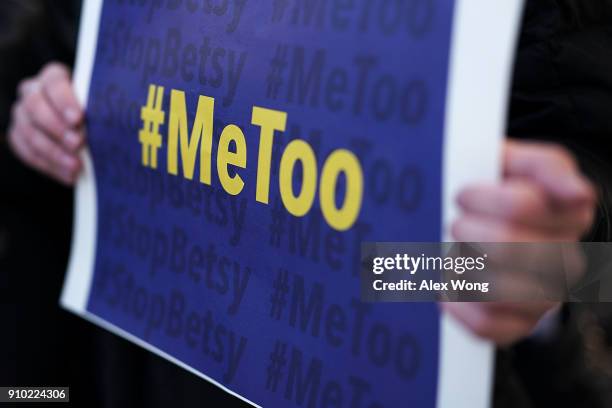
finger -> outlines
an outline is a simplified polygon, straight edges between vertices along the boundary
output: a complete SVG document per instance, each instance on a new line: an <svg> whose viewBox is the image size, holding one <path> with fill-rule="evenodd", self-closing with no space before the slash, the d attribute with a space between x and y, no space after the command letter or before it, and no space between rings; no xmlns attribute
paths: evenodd
<svg viewBox="0 0 612 408"><path fill-rule="evenodd" d="M57 113L62 116L66 124L74 128L80 124L83 118L83 112L77 99L72 86L68 70L59 66L54 65L44 71L41 80L43 92Z"/></svg>
<svg viewBox="0 0 612 408"><path fill-rule="evenodd" d="M9 145L17 157L18 157L25 163L33 166L37 166L35 162L37 158L34 153L26 142L24 137L19 133L14 125L12 125L8 133L8 139Z"/></svg>
<svg viewBox="0 0 612 408"><path fill-rule="evenodd" d="M73 152L81 148L84 143L84 138L81 129L78 128L82 121L82 112L74 95L71 84L65 79L61 79L53 81L48 81L43 84L43 91L46 98L50 103L56 114L64 119L65 129L61 142L66 149Z"/></svg>
<svg viewBox="0 0 612 408"><path fill-rule="evenodd" d="M53 140L26 121L19 121L16 125L16 130L23 138L37 158L36 162L38 169L53 176L60 181L67 184L72 184L76 178L81 166L80 160L76 155L68 153Z"/></svg>
<svg viewBox="0 0 612 408"><path fill-rule="evenodd" d="M21 100L28 95L33 92L38 92L41 87L40 82L35 78L29 78L20 82L18 86L18 95Z"/></svg>
<svg viewBox="0 0 612 408"><path fill-rule="evenodd" d="M57 179L49 163L46 159L35 152L28 141L29 136L18 126L15 126L11 133L10 139L15 151L24 162L44 174Z"/></svg>
<svg viewBox="0 0 612 408"><path fill-rule="evenodd" d="M457 241L464 242L573 242L579 239L578 234L572 234L568 232L558 233L549 233L545 231L522 226L518 224L470 213L465 213L452 224L451 231L453 236Z"/></svg>
<svg viewBox="0 0 612 408"><path fill-rule="evenodd" d="M570 153L560 146L549 144L507 142L504 153L504 172L506 177L523 177L534 181L559 205L570 206L595 203L595 192L590 182L580 175L577 166Z"/></svg>
<svg viewBox="0 0 612 408"><path fill-rule="evenodd" d="M25 120L31 122L40 131L53 137L59 143L63 144L68 126L52 107L50 103L42 92L30 92L25 98L23 102L23 111L25 114Z"/></svg>
<svg viewBox="0 0 612 408"><path fill-rule="evenodd" d="M448 312L461 322L473 333L479 337L490 340L501 346L509 345L531 333L537 322L532 319L526 319L519 316L521 315L494 313L478 303L446 303L442 305L443 310Z"/></svg>
<svg viewBox="0 0 612 408"><path fill-rule="evenodd" d="M46 162L46 170L59 181L71 186L76 179L80 165L79 159L64 152L62 148L56 144L50 139L36 130L29 140L31 146L35 153Z"/></svg>
<svg viewBox="0 0 612 408"><path fill-rule="evenodd" d="M521 318L531 320L536 322L547 312L553 309L559 305L559 302L535 301L531 302L487 302L481 304L488 312L498 316L507 315L515 315Z"/></svg>
<svg viewBox="0 0 612 408"><path fill-rule="evenodd" d="M542 273L519 268L509 269L505 270L501 267L490 267L487 274L487 281L489 284L489 289L486 295L478 297L478 300L501 302L525 302L520 304L524 307L526 311L531 312L532 308L531 304L535 301L560 301L566 299L568 294L565 277L560 275L556 272L552 272L546 271ZM502 311L506 310L505 306Z"/></svg>
<svg viewBox="0 0 612 408"><path fill-rule="evenodd" d="M465 211L520 224L527 227L545 229L554 232L560 231L577 232L580 236L587 231L592 224L594 215L594 207L585 205L568 208L562 208L551 206L540 188L530 182L522 180L509 180L500 184L481 184L467 187L457 197L458 204Z"/></svg>

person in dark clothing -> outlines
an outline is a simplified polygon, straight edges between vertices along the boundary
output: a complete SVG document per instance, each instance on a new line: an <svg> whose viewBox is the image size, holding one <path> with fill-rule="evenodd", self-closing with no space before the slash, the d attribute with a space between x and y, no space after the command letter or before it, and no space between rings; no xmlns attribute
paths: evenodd
<svg viewBox="0 0 612 408"><path fill-rule="evenodd" d="M606 53L612 43L612 33L606 25L612 14L612 2L604 0L583 1L577 0L533 0L527 2L514 78L508 132L515 139L545 141L565 146L568 151L549 151L550 145L537 145L537 157L567 164L564 175L581 186L575 198L585 208L578 216L582 223L567 234L577 240L589 226L588 240L608 240L610 236L611 153L606 138L612 133L612 124L606 112L612 104L612 57ZM13 275L21 275L24 281L3 283L2 288L13 293L14 311L21 313L25 283L37 278L50 283L40 287L40 299L29 314L40 313L40 305L50 309L52 326L63 320L66 332L92 344L77 351L98 356L92 361L84 360L81 365L96 386L87 406L147 406L244 405L196 377L115 337L76 321L57 309L57 301L68 249L71 207L69 190L47 181L16 163L4 149L0 165L18 177L2 178L13 201L1 204L0 214L3 218L0 237L0 262L6 262ZM567 306L560 315L556 334L547 341L532 339L514 343L529 333L541 314L549 308L547 304L526 319L521 312L501 316L495 308L477 310L484 319L477 323L475 331L504 345L516 343L511 347L500 348L496 373L495 407L535 406L607 406L606 393L609 383L601 368L591 364L593 350L588 348L584 330L599 328L605 311ZM30 66L8 68L1 78L3 126L9 130L9 112L15 98L14 90L18 81L35 75L49 60L70 64L73 58L77 2L65 7L39 1L7 4L19 9L19 19L6 19L17 26L1 40L3 56L24 56L13 59ZM57 167L38 162L38 167L68 185L77 177L78 165L61 167L61 156L56 155ZM571 166L574 159L598 189L598 210L593 223L589 219L589 186ZM482 210L469 204L484 191L471 190L463 198L464 209L477 213ZM508 156L519 155L535 146L515 142L507 148ZM474 309L453 311L469 328L473 323ZM483 219L462 217L458 229L475 228ZM27 247L46 245L49 251L29 260ZM13 132L13 152L36 167L15 141L20 132ZM500 326L508 317L519 323L520 328L509 332ZM66 79L69 75L59 65L45 75ZM71 152L71 143L62 131L55 140ZM21 96L41 90L26 81ZM609 345L612 335L605 334L597 344ZM25 349L35 349L36 345L18 339ZM33 233L40 235L40 243L29 242ZM80 116L70 128L79 133ZM495 214L499 222L507 221L503 215ZM17 336L32 336L17 329ZM48 208L40 209L41 196ZM62 348L54 342L48 350ZM3 242L9 242L9 249L2 250ZM45 16L46 24L39 24L41 15ZM33 337L48 333L46 328ZM34 217L42 212L41 221ZM22 322L32 317L18 318Z"/></svg>
<svg viewBox="0 0 612 408"><path fill-rule="evenodd" d="M612 237L612 144L609 140L612 136L612 26L612 0L539 0L527 1L515 66L508 124L508 135L521 140L542 140L561 144L572 152L582 170L595 185L598 191L598 207L591 231L582 239L597 242L609 242ZM527 339L508 349L499 351L497 358L497 374L495 398L496 406L559 407L606 407L612 404L612 307L606 303L597 305L568 305L559 316L559 326L549 339ZM508 395L520 396L516 404L508 400Z"/></svg>

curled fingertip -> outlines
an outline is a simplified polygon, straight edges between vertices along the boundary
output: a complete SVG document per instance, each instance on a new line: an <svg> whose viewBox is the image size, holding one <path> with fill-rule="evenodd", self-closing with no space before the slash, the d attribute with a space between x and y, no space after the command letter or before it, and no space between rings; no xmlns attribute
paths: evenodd
<svg viewBox="0 0 612 408"><path fill-rule="evenodd" d="M81 113L78 109L72 108L68 108L64 110L64 116L66 120L71 126L75 126L80 122L81 118Z"/></svg>
<svg viewBox="0 0 612 408"><path fill-rule="evenodd" d="M62 170L60 174L60 178L63 183L68 186L72 186L75 184L77 177L78 174L76 170L66 168Z"/></svg>
<svg viewBox="0 0 612 408"><path fill-rule="evenodd" d="M73 151L77 150L80 146L82 144L83 140L82 136L78 133L72 130L67 130L64 134L64 144L69 150Z"/></svg>
<svg viewBox="0 0 612 408"><path fill-rule="evenodd" d="M62 154L60 159L60 163L63 168L67 171L69 172L73 172L77 169L79 164L77 158L72 156L68 154Z"/></svg>
<svg viewBox="0 0 612 408"><path fill-rule="evenodd" d="M462 241L462 240L464 236L463 232L465 227L465 220L461 218L456 220L452 223L450 227L450 231L451 235L455 240Z"/></svg>
<svg viewBox="0 0 612 408"><path fill-rule="evenodd" d="M473 196L474 192L474 188L470 186L463 189L456 195L455 200L456 204L460 207L464 209L468 207L471 201L471 197Z"/></svg>
<svg viewBox="0 0 612 408"><path fill-rule="evenodd" d="M594 204L596 200L596 193L590 182L581 176L573 176L566 179L564 183L562 183L562 190L566 198L570 204L575 205Z"/></svg>

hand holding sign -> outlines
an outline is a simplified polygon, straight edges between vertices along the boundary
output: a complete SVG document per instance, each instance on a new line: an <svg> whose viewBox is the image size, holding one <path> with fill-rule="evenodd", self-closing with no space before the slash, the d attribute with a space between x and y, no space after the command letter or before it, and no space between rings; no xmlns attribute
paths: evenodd
<svg viewBox="0 0 612 408"><path fill-rule="evenodd" d="M12 119L9 132L9 140L15 154L27 164L65 184L73 184L81 168L78 152L84 143L84 131L82 125L83 111L75 96L68 69L61 64L51 63L44 67L36 77L23 81L19 86L19 98L12 110Z"/></svg>
<svg viewBox="0 0 612 408"><path fill-rule="evenodd" d="M453 226L453 235L456 240L466 242L576 242L592 227L596 198L593 186L581 173L571 154L558 146L509 141L504 148L504 181L494 184L467 186L457 198L463 213ZM556 302L529 302L525 303L444 303L443 307L479 336L490 339L501 345L508 345L530 334L542 317L550 310L558 306ZM512 276L518 286L517 278L532 279L519 271ZM513 265L512 260L506 259L506 265ZM559 281L551 276L549 282ZM574 282L579 277L575 276L570 279ZM534 249L546 250L537 245Z"/></svg>

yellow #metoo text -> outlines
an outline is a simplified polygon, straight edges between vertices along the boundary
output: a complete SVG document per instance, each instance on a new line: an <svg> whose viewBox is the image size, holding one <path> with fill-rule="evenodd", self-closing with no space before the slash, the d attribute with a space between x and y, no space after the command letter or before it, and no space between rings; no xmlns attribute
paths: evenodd
<svg viewBox="0 0 612 408"><path fill-rule="evenodd" d="M363 172L358 158L351 152L345 149L336 149L324 161L319 179L316 156L311 146L305 140L295 139L287 145L281 156L279 172L279 188L282 201L288 212L297 217L305 216L312 207L318 189L319 200L322 213L326 221L332 228L342 231L350 229L359 215L363 196ZM179 175L179 155L182 166L181 171L184 178L193 180L195 166L199 154L199 182L211 185L213 132L214 98L206 96L199 96L193 126L189 132L185 94L183 91L172 89L170 95L167 142L167 172L173 175ZM256 200L267 205L269 200L272 149L275 132L285 132L288 113L254 106L252 110L251 124L260 127L256 184ZM239 170L247 167L247 146L244 134L240 127L230 124L225 127L220 135L216 157L216 171L222 187L228 194L237 195L245 188ZM159 129L165 122L165 112L163 108L164 87L150 84L146 104L141 110L142 128L139 132L139 141L142 146L142 166L157 169L158 159L157 154L163 143ZM341 173L345 174L346 184L344 200L340 206L336 206L336 187ZM297 161L302 165L302 179L298 194L293 191L293 175Z"/></svg>

